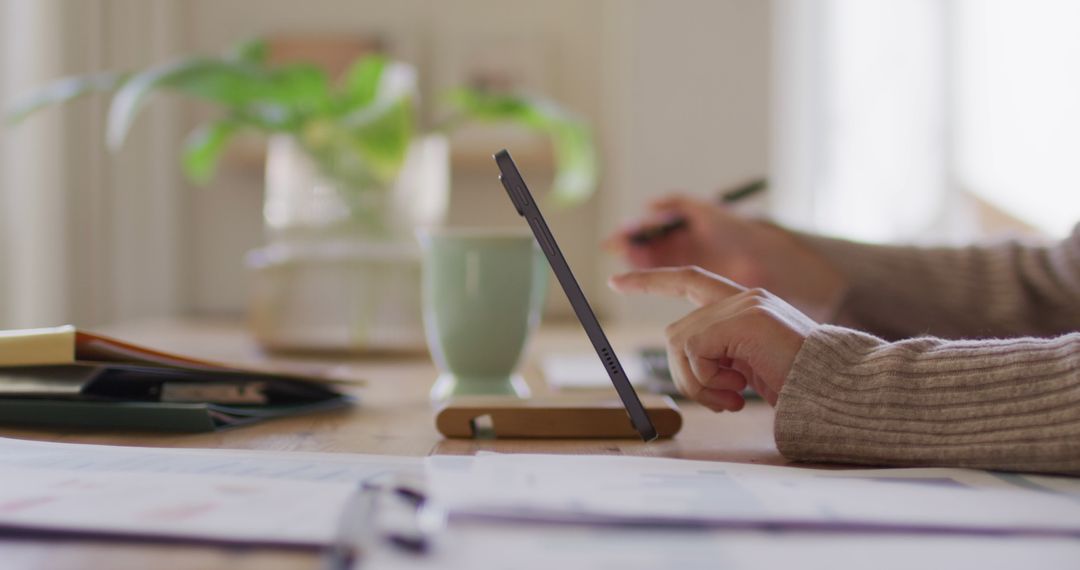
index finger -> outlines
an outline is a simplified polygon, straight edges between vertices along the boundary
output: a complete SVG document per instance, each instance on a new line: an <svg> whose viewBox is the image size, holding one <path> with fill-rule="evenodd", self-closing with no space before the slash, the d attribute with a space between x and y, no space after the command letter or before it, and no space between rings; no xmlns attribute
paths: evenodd
<svg viewBox="0 0 1080 570"><path fill-rule="evenodd" d="M609 281L609 286L622 293L645 293L671 297L681 297L699 305L705 305L719 301L745 291L744 287L730 280L695 266L674 268L668 267L633 271L612 277Z"/></svg>

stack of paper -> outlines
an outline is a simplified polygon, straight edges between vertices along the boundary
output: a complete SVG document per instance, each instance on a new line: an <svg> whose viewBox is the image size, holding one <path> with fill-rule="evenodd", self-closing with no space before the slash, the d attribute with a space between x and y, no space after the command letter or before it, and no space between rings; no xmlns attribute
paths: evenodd
<svg viewBox="0 0 1080 570"><path fill-rule="evenodd" d="M480 568L526 570L577 569L630 570L676 569L681 570L884 570L949 569L1010 570L1033 568L1040 570L1075 570L1080 556L1080 541L1071 538L999 537L995 536L894 534L773 532L761 531L618 527L583 527L579 525L547 525L540 527L505 524L451 524L447 533L425 558L395 549L376 549L362 567L384 570L474 570Z"/></svg>
<svg viewBox="0 0 1080 570"><path fill-rule="evenodd" d="M976 471L946 469L923 471L917 477L903 469L851 472L638 457L596 456L510 455L487 454L474 457L428 457L427 470L433 495L458 519L489 519L577 523L736 528L774 528L895 531L943 531L963 533L1020 533L1080 536L1080 484L1068 479L1026 477L1014 480Z"/></svg>
<svg viewBox="0 0 1080 570"><path fill-rule="evenodd" d="M943 532L955 535L1019 534L1058 537L1080 537L1080 482L1070 478L1001 474L959 469L900 469L834 471L641 457L482 454L474 457L440 456L426 458L428 483L434 499L450 511L451 520L495 522L499 524L450 528L452 536L466 528L515 528L503 522L543 523L594 524L609 545L629 537L603 529L650 527L670 545L688 541L695 549L707 544L685 529L791 529L875 531L883 536L898 532ZM420 471L425 459L343 454L166 449L44 443L0 438L0 528L128 537L162 537L222 542L320 547L333 541L341 511L359 480L389 472ZM573 543L578 535L550 529L544 536ZM482 533L477 544L491 537Z"/></svg>
<svg viewBox="0 0 1080 570"><path fill-rule="evenodd" d="M224 450L165 449L48 443L0 438L0 528L128 537L165 537L221 542L308 546L324 546L334 539L341 510L359 480L381 473L420 469L420 458L342 454Z"/></svg>
<svg viewBox="0 0 1080 570"><path fill-rule="evenodd" d="M159 351L66 326L52 328L0 331L0 424L60 427L152 430L178 432L210 431L290 415L335 409L350 406L354 400L338 391L326 377L231 366Z"/></svg>

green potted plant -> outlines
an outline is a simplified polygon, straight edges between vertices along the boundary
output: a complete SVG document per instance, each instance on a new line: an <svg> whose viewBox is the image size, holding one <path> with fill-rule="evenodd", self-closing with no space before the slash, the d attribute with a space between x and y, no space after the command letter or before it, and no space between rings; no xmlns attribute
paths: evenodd
<svg viewBox="0 0 1080 570"><path fill-rule="evenodd" d="M216 57L197 56L159 64L138 71L93 73L60 79L29 95L7 113L10 125L43 108L63 103L93 92L112 92L107 118L106 143L113 151L121 146L144 104L157 92L171 92L209 102L218 108L217 116L194 129L185 142L180 162L187 179L201 185L212 179L221 156L237 134L252 132L268 135L264 215L268 244L249 255L248 262L257 275L252 308L256 337L271 347L304 348L390 349L423 345L418 299L419 267L412 231L418 226L442 223L449 194L449 162L445 133L468 121L507 122L547 135L552 141L557 175L550 196L558 206L584 201L594 191L596 176L595 152L588 127L555 103L538 97L465 88L452 90L444 97L452 111L449 118L429 129L419 124L416 106L416 72L410 65L375 55L360 58L336 81L315 65L304 63L275 64L268 62L266 42L254 39Z"/></svg>

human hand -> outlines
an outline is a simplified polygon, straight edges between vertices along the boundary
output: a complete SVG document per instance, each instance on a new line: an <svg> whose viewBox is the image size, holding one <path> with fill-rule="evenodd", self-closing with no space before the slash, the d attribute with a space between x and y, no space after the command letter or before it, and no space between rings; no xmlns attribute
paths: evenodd
<svg viewBox="0 0 1080 570"><path fill-rule="evenodd" d="M740 392L748 385L774 406L799 350L816 325L814 321L775 295L758 288L748 289L732 281L697 267L638 270L612 277L608 284L619 293L644 293L686 298L700 307L666 328L668 360L672 375L681 393L715 411L738 411L746 404Z"/></svg>
<svg viewBox="0 0 1080 570"><path fill-rule="evenodd" d="M745 286L764 288L778 295L819 320L825 320L832 314L846 286L843 277L829 262L789 232L777 226L741 217L726 207L700 199L677 195L660 199L650 204L650 213L641 221L628 225L608 238L605 243L608 249L620 253L634 269L683 266L698 266L708 271L725 276ZM676 217L686 219L687 227L642 244L635 244L629 237L643 228L662 224Z"/></svg>
<svg viewBox="0 0 1080 570"><path fill-rule="evenodd" d="M726 208L705 200L674 194L654 201L649 206L649 211L641 220L629 224L608 238L606 243L609 249L621 253L633 268L643 268L697 265L711 271L730 276L740 282L758 286L763 278L759 265L752 255L755 242L762 241L761 230L756 223L736 215ZM655 238L645 243L635 243L629 237L644 228L661 225L675 218L686 219L686 227Z"/></svg>

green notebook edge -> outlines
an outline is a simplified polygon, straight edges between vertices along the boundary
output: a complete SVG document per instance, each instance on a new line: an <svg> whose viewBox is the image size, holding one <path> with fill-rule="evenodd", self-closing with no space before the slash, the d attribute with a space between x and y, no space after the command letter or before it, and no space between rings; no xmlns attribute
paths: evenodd
<svg viewBox="0 0 1080 570"><path fill-rule="evenodd" d="M33 399L0 399L0 425L30 427L138 430L178 433L199 433L240 426L270 419L350 407L356 403L356 398L344 395L319 401L287 405L231 406L202 403L122 402Z"/></svg>

